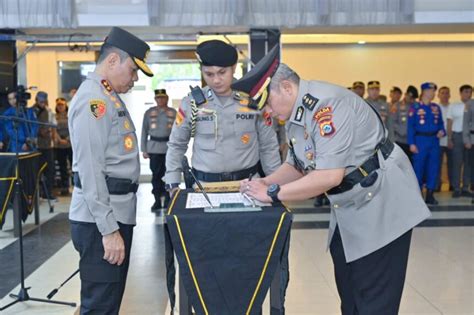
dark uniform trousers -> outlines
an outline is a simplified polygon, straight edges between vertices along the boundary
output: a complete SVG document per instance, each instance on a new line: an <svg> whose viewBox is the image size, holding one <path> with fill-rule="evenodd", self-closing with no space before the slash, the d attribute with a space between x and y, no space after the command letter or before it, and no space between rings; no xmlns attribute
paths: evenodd
<svg viewBox="0 0 474 315"><path fill-rule="evenodd" d="M70 188L71 178L68 166L68 162L69 160L69 165L72 166L72 149L70 148L56 148L55 151L60 171L61 177L61 187L62 189L66 189Z"/></svg>
<svg viewBox="0 0 474 315"><path fill-rule="evenodd" d="M346 263L342 242L338 227L337 226L330 246L330 250L334 265L336 282L338 291L341 298L341 309L342 315L373 315L377 314L390 315L396 315L398 312L404 284L412 230L409 231L387 245L376 251L368 255L349 263Z"/></svg>
<svg viewBox="0 0 474 315"><path fill-rule="evenodd" d="M119 314L120 307L124 291L129 265L130 252L134 226L119 223L120 233L124 241L125 247L125 260L121 266L113 265L103 259L104 251L102 241L102 236L99 232L95 223L91 223L71 221L71 229L72 239L75 249L80 253L80 263L79 261L81 284L81 304L80 315L112 315Z"/></svg>
<svg viewBox="0 0 474 315"><path fill-rule="evenodd" d="M152 184L153 188L152 192L156 199L159 200L159 197L162 195L166 197L168 195L165 189L165 184L162 179L165 173L166 169L166 154L149 154L150 158L150 168L152 172Z"/></svg>

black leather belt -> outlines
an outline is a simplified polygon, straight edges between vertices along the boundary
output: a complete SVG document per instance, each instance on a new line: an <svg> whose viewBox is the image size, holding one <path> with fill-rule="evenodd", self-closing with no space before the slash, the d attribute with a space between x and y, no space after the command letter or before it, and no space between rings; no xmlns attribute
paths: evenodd
<svg viewBox="0 0 474 315"><path fill-rule="evenodd" d="M150 138L152 141L163 142L168 142L169 140L169 136L167 137L158 137L150 136Z"/></svg>
<svg viewBox="0 0 474 315"><path fill-rule="evenodd" d="M360 183L365 179L369 177L375 171L380 168L380 166L377 152L374 154L355 170L345 176L340 184L326 192L331 195L342 193L350 190L356 185ZM376 149L381 151L382 155L385 160L389 157L394 148L394 144L390 140L386 139L385 142L379 144Z"/></svg>
<svg viewBox="0 0 474 315"><path fill-rule="evenodd" d="M419 132L417 131L415 135L418 136L426 136L430 137L435 136L437 135L438 131L432 132Z"/></svg>
<svg viewBox="0 0 474 315"><path fill-rule="evenodd" d="M258 173L260 163L258 163L250 168L238 171L233 172L215 173L209 173L200 171L193 168L193 172L196 177L199 181L210 182L215 182L230 181L241 180L247 178L252 174Z"/></svg>
<svg viewBox="0 0 474 315"><path fill-rule="evenodd" d="M136 193L139 185L137 183L133 183L130 179L115 178L111 177L106 177L106 182L109 194L114 195L124 195L130 193ZM78 173L74 171L73 176L74 186L78 188L82 188L81 182Z"/></svg>

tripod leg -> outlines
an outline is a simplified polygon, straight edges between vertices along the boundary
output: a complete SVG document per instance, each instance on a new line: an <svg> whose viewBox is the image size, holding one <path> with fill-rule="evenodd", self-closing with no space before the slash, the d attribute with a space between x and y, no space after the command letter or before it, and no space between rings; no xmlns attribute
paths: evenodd
<svg viewBox="0 0 474 315"><path fill-rule="evenodd" d="M19 182L15 182L15 190L13 202L13 212L14 218L13 222L14 226L14 237L19 237L20 233L21 233L20 229L22 213L22 209L20 209L21 205L18 198L20 186Z"/></svg>
<svg viewBox="0 0 474 315"><path fill-rule="evenodd" d="M34 198L34 203L35 221L35 225L39 225L40 223L39 203L39 189L37 189L35 194L33 198Z"/></svg>
<svg viewBox="0 0 474 315"><path fill-rule="evenodd" d="M78 306L77 305L77 304L73 302L68 302L58 301L50 300L35 298L30 298L29 300L37 302L48 303L53 304L64 305L74 307Z"/></svg>
<svg viewBox="0 0 474 315"><path fill-rule="evenodd" d="M46 183L45 176L43 175L42 174L41 181L46 198L47 196L47 200L49 207L49 212L52 213L54 212L54 207L51 202L51 199L50 199L52 195L49 194L52 192L49 192Z"/></svg>
<svg viewBox="0 0 474 315"><path fill-rule="evenodd" d="M19 302L21 301L17 299L17 300L14 301L0 308L0 311L2 311L14 305Z"/></svg>

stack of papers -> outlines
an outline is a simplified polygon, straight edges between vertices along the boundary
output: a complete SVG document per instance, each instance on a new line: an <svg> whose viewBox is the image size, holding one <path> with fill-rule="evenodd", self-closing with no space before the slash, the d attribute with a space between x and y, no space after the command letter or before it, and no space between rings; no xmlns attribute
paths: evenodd
<svg viewBox="0 0 474 315"><path fill-rule="evenodd" d="M240 203L247 207L251 207L252 206L251 202L240 193L208 193L209 198L211 202L214 207L218 207L225 204L236 204ZM187 197L186 206L187 209L198 208L204 208L209 207L209 204L202 193L188 193ZM256 206L271 206L271 203L264 203L254 200Z"/></svg>

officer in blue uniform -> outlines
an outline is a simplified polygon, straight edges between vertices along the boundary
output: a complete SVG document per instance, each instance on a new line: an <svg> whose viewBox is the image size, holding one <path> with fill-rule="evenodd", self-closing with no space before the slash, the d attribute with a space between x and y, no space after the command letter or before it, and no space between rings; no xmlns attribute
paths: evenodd
<svg viewBox="0 0 474 315"><path fill-rule="evenodd" d="M16 152L18 147L18 152L25 152L35 150L35 140L37 136L38 128L38 124L21 122L17 124L18 128L18 140L16 137L16 131L12 120L5 120L5 137L9 137L9 144L5 151ZM36 121L37 119L35 114L32 108L24 108L20 107L17 113L17 105L16 92L12 92L8 94L8 100L10 107L4 112L3 116L15 117L17 116L32 121Z"/></svg>
<svg viewBox="0 0 474 315"><path fill-rule="evenodd" d="M413 154L413 166L420 186L421 188L425 179L427 191L425 200L427 204L438 204L437 200L433 197L433 192L436 187L438 171L440 164L440 148L439 139L446 135L441 110L438 104L432 103L437 88L435 84L430 82L426 82L421 85L421 94L420 101L414 104L410 107L407 130L408 142L410 146L410 150Z"/></svg>

